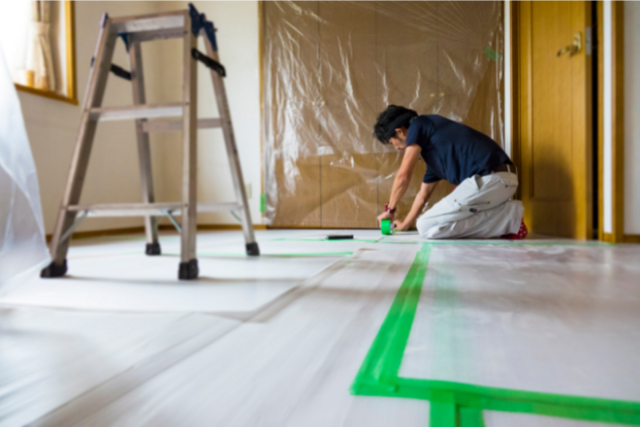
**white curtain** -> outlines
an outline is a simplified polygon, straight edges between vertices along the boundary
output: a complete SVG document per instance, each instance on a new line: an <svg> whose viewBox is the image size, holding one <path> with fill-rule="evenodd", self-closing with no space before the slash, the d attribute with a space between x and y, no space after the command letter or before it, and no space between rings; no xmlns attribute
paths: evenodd
<svg viewBox="0 0 640 427"><path fill-rule="evenodd" d="M44 225L36 170L26 131L19 100L0 45L0 293L11 278L22 272L45 265L50 262L49 253L46 246Z"/></svg>
<svg viewBox="0 0 640 427"><path fill-rule="evenodd" d="M33 68L35 72L35 87L41 89L51 91L56 91L55 66L54 68L51 38L51 8L55 6L58 2L44 1L34 1L32 15L32 54Z"/></svg>

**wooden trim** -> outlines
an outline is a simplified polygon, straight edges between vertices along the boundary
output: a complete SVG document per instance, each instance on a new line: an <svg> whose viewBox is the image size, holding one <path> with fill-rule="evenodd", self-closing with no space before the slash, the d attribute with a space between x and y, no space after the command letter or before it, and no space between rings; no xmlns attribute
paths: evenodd
<svg viewBox="0 0 640 427"><path fill-rule="evenodd" d="M612 132L611 136L612 144L612 233L604 233L604 163L603 159L604 141L604 33L603 6L602 2L598 2L598 20L597 24L598 34L598 84L599 88L598 107L598 122L599 132L598 139L599 209L599 240L611 242L625 242L624 227L624 10L624 1L613 1L611 5L612 9L612 94Z"/></svg>
<svg viewBox="0 0 640 427"><path fill-rule="evenodd" d="M68 103L74 105L78 105L77 94L76 74L75 33L75 1L67 0L63 2L64 8L66 29L65 27L66 53L67 95L63 95L55 92L35 88L24 85L18 83L14 83L15 88L20 91Z"/></svg>
<svg viewBox="0 0 640 427"><path fill-rule="evenodd" d="M66 32L67 71L67 97L71 100L73 100L75 105L78 105L77 94L76 67L76 54L75 31L75 1L66 0L65 3L65 17L67 23Z"/></svg>
<svg viewBox="0 0 640 427"><path fill-rule="evenodd" d="M623 240L621 240L625 243L631 243L640 244L640 235L638 234L626 234L624 235L623 236Z"/></svg>
<svg viewBox="0 0 640 427"><path fill-rule="evenodd" d="M597 33L598 69L598 104L597 108L598 132L598 192L598 239L605 242L604 223L604 187L603 183L604 173L604 160L603 156L604 148L604 54L603 29L604 25L603 14L603 1L597 1L597 20L596 25Z"/></svg>
<svg viewBox="0 0 640 427"><path fill-rule="evenodd" d="M520 72L518 51L519 41L519 23L520 1L510 1L510 35L511 41L510 64L506 65L511 67L511 86L507 89L511 91L511 105L505 107L511 108L511 159L519 172L521 169L520 144L520 132L519 123L520 105L519 107L520 93L519 86L520 82L519 73ZM515 197L521 200L521 186L519 186Z"/></svg>
<svg viewBox="0 0 640 427"><path fill-rule="evenodd" d="M624 9L624 1L612 1L611 5L612 9L612 124L612 216L613 225L612 230L615 242L622 242L624 237Z"/></svg>
<svg viewBox="0 0 640 427"><path fill-rule="evenodd" d="M32 94L41 96L47 98L56 100L68 103L74 105L78 105L77 99L72 99L60 94L51 91L47 91L40 89L34 88L17 83L14 83L15 88L20 91Z"/></svg>
<svg viewBox="0 0 640 427"><path fill-rule="evenodd" d="M259 65L260 117L260 165L261 163L259 206L262 207L262 199L265 189L264 185L265 177L265 167L264 167L266 160L264 154L264 142L265 126L264 121L265 119L264 108L264 32L266 28L264 21L266 18L264 7L264 0L258 0L258 21L259 43L258 51L259 55ZM261 218L265 218L265 212L261 212Z"/></svg>
<svg viewBox="0 0 640 427"><path fill-rule="evenodd" d="M95 230L72 233L72 240L77 239L83 239L108 236L112 236L132 234L140 234L145 232L144 226L139 226L135 227L131 227L111 229ZM223 230L241 230L241 224L201 224L196 227L200 231ZM170 224L160 224L158 229L168 231L175 230L174 226ZM267 226L263 224L253 224L254 230L266 230ZM52 235L47 233L46 238L47 243L50 243Z"/></svg>
<svg viewBox="0 0 640 427"><path fill-rule="evenodd" d="M379 228L365 227L325 227L313 225L311 226L298 225L290 226L273 226L267 225L266 228L268 230L294 229L305 229L322 230L326 231L327 230L376 230Z"/></svg>
<svg viewBox="0 0 640 427"><path fill-rule="evenodd" d="M242 228L240 224L201 224L197 226L197 229L201 231L214 230L241 230ZM265 230L267 229L266 225L262 224L254 224L253 226L254 230ZM169 226L167 227L173 228L173 226Z"/></svg>
<svg viewBox="0 0 640 427"><path fill-rule="evenodd" d="M582 176L586 190L586 203L580 205L584 211L584 239L589 240L593 240L593 205L594 201L593 186L593 144L594 140L597 136L593 134L592 124L594 119L594 108L593 103L594 99L593 88L593 57L592 53L587 56L585 51L584 61L586 61L585 74L585 79L586 87L583 102L586 109L585 137L587 144L583 153L585 163ZM585 8L585 13L586 19L582 20L578 28L582 27L581 31L584 39L588 28L593 26L592 6L591 1L584 1L583 8ZM577 216L579 221L580 215L580 208L578 208Z"/></svg>
<svg viewBox="0 0 640 427"><path fill-rule="evenodd" d="M293 229L314 229L321 230L322 228L323 227L317 226L301 226L303 225L295 226L269 226L268 224L267 229L270 230Z"/></svg>

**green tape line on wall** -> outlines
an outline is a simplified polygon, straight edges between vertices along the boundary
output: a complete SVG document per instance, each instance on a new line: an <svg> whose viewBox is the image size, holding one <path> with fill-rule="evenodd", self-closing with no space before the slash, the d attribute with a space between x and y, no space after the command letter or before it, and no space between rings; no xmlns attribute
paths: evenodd
<svg viewBox="0 0 640 427"><path fill-rule="evenodd" d="M266 211L266 195L267 194L263 193L260 196L260 211L261 213L265 213Z"/></svg>
<svg viewBox="0 0 640 427"><path fill-rule="evenodd" d="M625 401L524 391L444 381L398 377L399 370L415 316L422 287L427 271L427 266L433 245L425 242L418 252L392 304L390 309L363 362L351 387L351 391L354 395L408 398L428 400L432 403L430 422L431 427L483 427L482 410L525 413L600 422L634 425L640 425L640 402Z"/></svg>
<svg viewBox="0 0 640 427"><path fill-rule="evenodd" d="M485 57L486 55L489 59L495 61L493 62L497 62L500 58L500 54L498 54L495 50L488 46L484 51Z"/></svg>

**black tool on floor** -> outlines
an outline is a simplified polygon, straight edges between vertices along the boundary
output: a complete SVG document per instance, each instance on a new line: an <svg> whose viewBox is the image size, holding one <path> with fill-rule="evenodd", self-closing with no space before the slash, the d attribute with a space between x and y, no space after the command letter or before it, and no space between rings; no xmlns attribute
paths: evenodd
<svg viewBox="0 0 640 427"><path fill-rule="evenodd" d="M333 235L328 235L327 238L329 240L346 240L355 238L352 236L354 235L339 235L335 234Z"/></svg>

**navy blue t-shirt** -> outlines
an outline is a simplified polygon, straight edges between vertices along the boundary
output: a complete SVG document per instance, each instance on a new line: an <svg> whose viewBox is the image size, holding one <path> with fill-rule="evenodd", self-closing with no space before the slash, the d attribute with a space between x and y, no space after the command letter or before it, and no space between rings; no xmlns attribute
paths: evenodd
<svg viewBox="0 0 640 427"><path fill-rule="evenodd" d="M512 164L511 160L498 144L489 137L467 126L438 115L423 115L414 118L410 123L406 141L407 146L417 143L421 148L421 155L427 165L427 171L423 179L423 183L431 183L444 179L455 185L474 175L487 175L503 164Z"/></svg>

